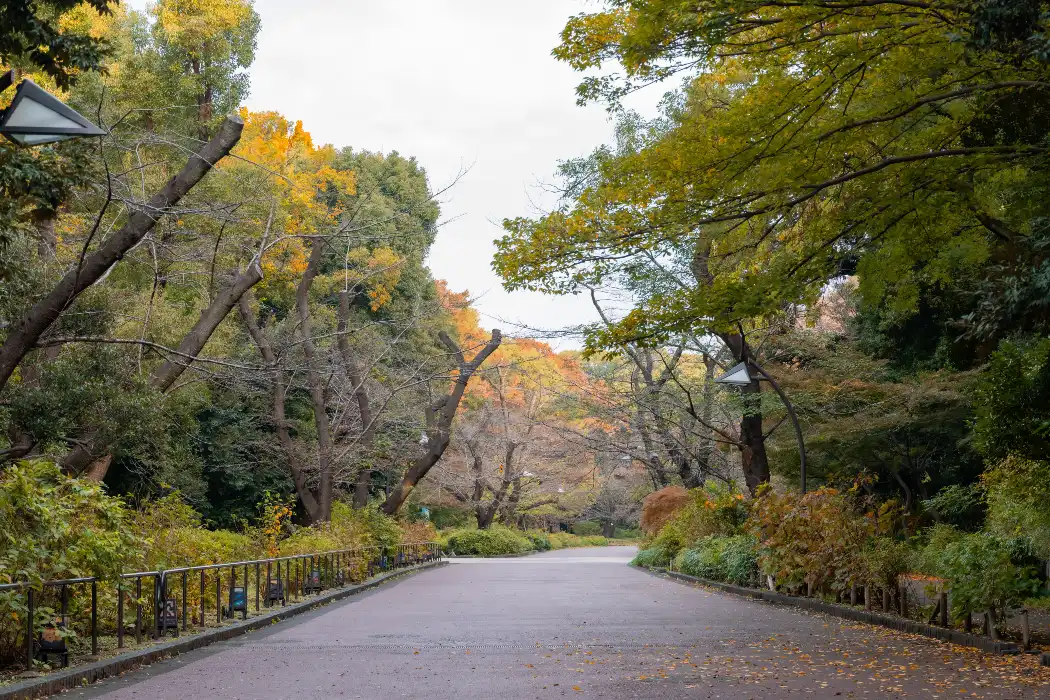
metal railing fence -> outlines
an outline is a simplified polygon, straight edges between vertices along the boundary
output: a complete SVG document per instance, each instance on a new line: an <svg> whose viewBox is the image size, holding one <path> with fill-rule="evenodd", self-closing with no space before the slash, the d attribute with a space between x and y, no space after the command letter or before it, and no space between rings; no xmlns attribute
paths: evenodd
<svg viewBox="0 0 1050 700"><path fill-rule="evenodd" d="M251 560L127 573L121 575L115 584L92 577L0 584L0 594L24 592L24 608L16 612L24 613L24 662L30 670L36 658L60 655L63 667L69 664L70 649L65 640L78 626L90 635L91 656L99 656L99 639L104 631L100 622L100 592L113 585L115 616L114 630L117 649L124 648L129 628L139 645L147 634L155 640L171 631L176 637L194 628L208 627L212 618L216 626L238 615L246 620L253 599L255 612L305 599L308 595L369 578L378 573L438 559L440 552L436 542L418 542L385 547L377 546ZM42 613L57 610L57 615L40 618ZM133 620L128 620L128 605L133 609Z"/></svg>

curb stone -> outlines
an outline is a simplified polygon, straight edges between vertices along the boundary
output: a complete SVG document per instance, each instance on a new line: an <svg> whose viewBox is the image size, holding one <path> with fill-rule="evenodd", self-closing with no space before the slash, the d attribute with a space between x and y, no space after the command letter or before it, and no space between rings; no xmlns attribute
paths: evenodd
<svg viewBox="0 0 1050 700"><path fill-rule="evenodd" d="M798 597L765 590L744 587L700 578L660 568L643 569L653 575L696 583L732 594L759 599L775 604L786 605L822 613L832 616L932 638L963 646L967 646L998 654L1017 654L1021 651L1016 643L999 641L976 635L883 614L825 602L819 599ZM1043 665L1050 665L1050 653L1043 653L1042 658Z"/></svg>
<svg viewBox="0 0 1050 700"><path fill-rule="evenodd" d="M449 560L462 559L485 559L508 558L520 558L529 556L540 553L540 552L536 550L520 553L501 554L495 555L457 555L453 556L449 554L445 554L444 557Z"/></svg>
<svg viewBox="0 0 1050 700"><path fill-rule="evenodd" d="M364 583L333 590L310 600L285 606L249 619L236 622L222 628L154 645L148 648L129 652L0 688L0 700L32 700L83 686L215 643L253 632L278 622L377 587L396 578L447 565L446 561L438 560L389 572Z"/></svg>

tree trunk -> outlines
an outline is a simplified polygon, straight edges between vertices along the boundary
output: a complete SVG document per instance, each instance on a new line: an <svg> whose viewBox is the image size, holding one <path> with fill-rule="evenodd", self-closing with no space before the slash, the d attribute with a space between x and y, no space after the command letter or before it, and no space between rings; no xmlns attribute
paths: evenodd
<svg viewBox="0 0 1050 700"><path fill-rule="evenodd" d="M468 383L479 367L500 345L502 338L500 329L493 329L491 338L485 346L471 361L467 362L462 351L447 334L441 332L438 337L452 352L458 366L458 374L449 394L427 408L427 452L412 463L397 486L392 489L382 506L382 511L390 516L396 513L407 499L412 490L437 462L449 445L451 426Z"/></svg>
<svg viewBox="0 0 1050 700"><path fill-rule="evenodd" d="M271 345L259 326L252 317L248 294L239 299L238 310L244 323L264 360L273 373L272 420L282 449L285 454L296 491L309 519L313 523L323 520L321 509L315 496L308 486L306 476L288 429L286 414L286 405L287 387L283 373Z"/></svg>
<svg viewBox="0 0 1050 700"><path fill-rule="evenodd" d="M229 116L224 122L215 137L194 154L178 174L174 177L142 207L131 215L121 229L109 236L95 252L85 256L83 263L67 273L49 293L33 305L23 316L15 322L0 349L0 390L4 387L23 357L34 348L40 338L81 293L95 283L145 237L154 227L159 219L189 192L219 160L229 153L239 140L244 124L237 116Z"/></svg>
<svg viewBox="0 0 1050 700"><path fill-rule="evenodd" d="M757 379L753 379L751 383L741 388L745 414L741 418L740 425L741 461L745 482L751 495L755 496L762 484L770 482L770 474L763 428L763 416L761 410L761 385ZM737 362L747 362L753 359L753 353L742 335L725 333L720 336Z"/></svg>
<svg viewBox="0 0 1050 700"><path fill-rule="evenodd" d="M314 241L309 263L296 291L296 307L299 318L300 332L306 367L307 380L317 435L318 478L319 482L317 496L320 518L326 521L330 519L333 497L332 441L329 418L327 414L327 400L326 383L320 368L312 335L309 301L309 290L320 269L323 260L324 244L320 241Z"/></svg>
<svg viewBox="0 0 1050 700"><path fill-rule="evenodd" d="M607 538L613 538L615 534L615 523L612 521L604 521L602 524L602 535Z"/></svg>
<svg viewBox="0 0 1050 700"><path fill-rule="evenodd" d="M740 440L741 460L745 481L752 496L756 495L761 484L768 482L770 477L768 461L766 453L762 414L760 409L761 387L757 380L753 380L750 384L742 388L745 414L740 421ZM710 249L710 241L701 241L696 247L690 266L693 275L699 285L710 285L714 281L708 265ZM729 350L736 362L747 362L753 358L752 352L741 332L731 333L724 332L718 334Z"/></svg>
<svg viewBox="0 0 1050 700"><path fill-rule="evenodd" d="M32 212L31 217L38 234L37 247L38 258L45 259L53 258L56 254L57 238L55 228L56 212L49 208L38 208Z"/></svg>
<svg viewBox="0 0 1050 700"><path fill-rule="evenodd" d="M368 503L372 472L370 467L376 427L370 401L364 381L364 373L352 354L347 333L350 313L350 301L349 292L345 290L339 293L339 304L337 334L338 339L337 344L344 363L344 369L353 388L353 392L358 405L361 428L360 443L368 454L368 464L361 465L356 480L352 507L356 509L364 508Z"/></svg>

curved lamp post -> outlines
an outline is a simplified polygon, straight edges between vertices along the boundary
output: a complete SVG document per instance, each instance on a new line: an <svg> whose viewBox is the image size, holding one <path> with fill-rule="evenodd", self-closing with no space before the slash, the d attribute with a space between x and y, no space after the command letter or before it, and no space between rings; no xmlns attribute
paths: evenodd
<svg viewBox="0 0 1050 700"><path fill-rule="evenodd" d="M799 448L800 462L801 490L804 495L807 491L806 452L802 433L796 413L791 402L775 380L760 366L752 358L736 365L714 380L716 383L739 387L750 385L754 381L763 379L769 383L783 402L794 428ZM756 378L751 375L749 367L753 368L762 376Z"/></svg>
<svg viewBox="0 0 1050 700"><path fill-rule="evenodd" d="M24 79L18 86L10 106L0 112L0 133L11 141L22 146L36 146L81 137L106 135L105 131L97 126L28 79ZM14 83L14 71L10 71L0 77L0 94Z"/></svg>

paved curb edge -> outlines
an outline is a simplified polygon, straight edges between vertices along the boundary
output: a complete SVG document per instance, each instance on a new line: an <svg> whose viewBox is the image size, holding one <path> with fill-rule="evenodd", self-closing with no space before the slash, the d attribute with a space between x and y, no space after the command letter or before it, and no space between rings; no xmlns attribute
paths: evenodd
<svg viewBox="0 0 1050 700"><path fill-rule="evenodd" d="M487 559L510 558L521 558L530 556L541 553L537 550L532 550L527 552L491 555L459 555L453 556L445 554L444 558L449 560L462 559Z"/></svg>
<svg viewBox="0 0 1050 700"><path fill-rule="evenodd" d="M81 687L147 665L215 643L253 632L278 622L377 587L394 579L429 569L448 565L446 561L438 560L390 572L364 583L332 591L307 601L286 606L253 618L233 623L225 627L155 645L148 648L124 653L119 655L12 685L0 690L0 700L30 700Z"/></svg>
<svg viewBox="0 0 1050 700"><path fill-rule="evenodd" d="M1020 652L1019 646L1012 642L992 640L985 637L887 615L824 602L818 599L797 597L765 590L748 588L700 578L659 568L650 569L634 566L651 574L699 584L737 595L760 599L771 603L796 607L858 622L880 626L903 632L920 635L959 645L977 648L987 652L1002 654L1016 654ZM1048 662L1049 654L1044 654L1044 663Z"/></svg>

